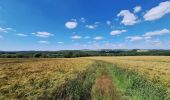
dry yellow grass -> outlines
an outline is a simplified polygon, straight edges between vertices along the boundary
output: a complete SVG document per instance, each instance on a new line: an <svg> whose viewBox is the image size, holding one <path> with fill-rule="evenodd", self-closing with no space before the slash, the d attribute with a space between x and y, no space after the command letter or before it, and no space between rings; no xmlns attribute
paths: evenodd
<svg viewBox="0 0 170 100"><path fill-rule="evenodd" d="M59 87L63 84L65 84L67 80L70 80L76 78L78 74L79 74L88 69L89 65L93 63L94 62L89 60L83 59L0 59L0 99L9 98L7 99L14 98L24 98L35 99L35 98L50 94L50 93L54 92L57 87Z"/></svg>
<svg viewBox="0 0 170 100"><path fill-rule="evenodd" d="M170 57L166 56L126 56L124 57L86 57L89 59L100 60L112 63L118 65L120 67L128 69L136 70L136 71L140 73L138 74L145 75L151 79L154 79L159 80L165 84L169 87L170 87Z"/></svg>

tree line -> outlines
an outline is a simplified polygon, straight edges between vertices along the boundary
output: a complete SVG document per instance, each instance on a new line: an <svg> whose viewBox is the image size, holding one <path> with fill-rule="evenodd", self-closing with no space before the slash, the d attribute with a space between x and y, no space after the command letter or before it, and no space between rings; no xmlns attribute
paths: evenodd
<svg viewBox="0 0 170 100"><path fill-rule="evenodd" d="M4 51L0 52L0 58L69 58L80 57L97 56L170 56L170 50L148 50L144 51L135 49L133 50L109 50L111 49L107 50L107 49L105 50L70 50L54 51L24 51L12 52L8 52Z"/></svg>

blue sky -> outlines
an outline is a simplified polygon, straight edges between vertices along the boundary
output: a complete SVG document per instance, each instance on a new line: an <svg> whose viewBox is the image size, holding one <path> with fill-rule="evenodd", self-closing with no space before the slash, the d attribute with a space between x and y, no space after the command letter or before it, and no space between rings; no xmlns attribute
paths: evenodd
<svg viewBox="0 0 170 100"><path fill-rule="evenodd" d="M0 50L16 51L21 50L52 50L75 49L140 49L170 49L170 0L0 0Z"/></svg>

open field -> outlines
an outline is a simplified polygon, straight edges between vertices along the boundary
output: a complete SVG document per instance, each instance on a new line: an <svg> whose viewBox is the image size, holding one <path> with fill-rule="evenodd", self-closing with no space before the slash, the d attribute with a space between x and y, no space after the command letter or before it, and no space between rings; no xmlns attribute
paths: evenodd
<svg viewBox="0 0 170 100"><path fill-rule="evenodd" d="M156 80L158 80L164 83L169 87L170 87L170 57L168 56L169 57L161 56L126 56L122 57L88 57L88 59L99 60L109 62L114 64L122 68L128 69L136 71L140 74L142 75L146 75L150 78Z"/></svg>
<svg viewBox="0 0 170 100"><path fill-rule="evenodd" d="M169 100L170 98L169 92L170 88L170 57L158 56L160 57L154 56L155 57L150 56L146 57L147 56L127 56L125 57L92 57L74 58L50 59L46 58L36 59L31 58L29 59L0 59L0 100L7 99L44 99L49 100L53 99L68 100L92 100L127 100Z"/></svg>
<svg viewBox="0 0 170 100"><path fill-rule="evenodd" d="M21 98L28 97L34 99L34 97L39 97L43 96L45 92L49 94L46 95L50 95L57 88L61 86L67 82L68 80L72 80L75 78L84 71L87 70L92 61L79 59L27 59L29 60L23 59L0 59L0 98Z"/></svg>

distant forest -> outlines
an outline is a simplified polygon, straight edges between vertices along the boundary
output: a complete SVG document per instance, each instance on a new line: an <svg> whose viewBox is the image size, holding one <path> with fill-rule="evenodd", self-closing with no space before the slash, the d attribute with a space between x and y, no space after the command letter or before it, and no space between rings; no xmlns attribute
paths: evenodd
<svg viewBox="0 0 170 100"><path fill-rule="evenodd" d="M70 50L54 51L19 51L15 52L9 51L11 52L7 51L0 51L0 58L69 58L80 57L97 56L170 56L170 50L142 50L138 49L130 50L115 50L109 49L106 49L102 50Z"/></svg>

